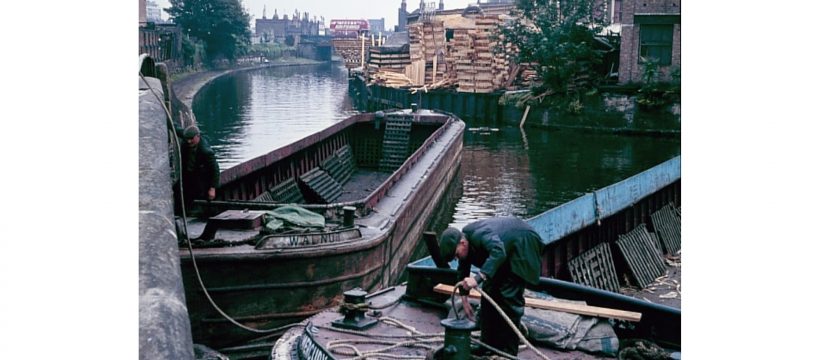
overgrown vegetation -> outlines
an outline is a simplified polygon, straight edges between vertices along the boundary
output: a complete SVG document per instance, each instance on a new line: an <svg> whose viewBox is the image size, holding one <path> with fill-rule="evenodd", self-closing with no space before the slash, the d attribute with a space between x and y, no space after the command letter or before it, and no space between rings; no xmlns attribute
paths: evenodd
<svg viewBox="0 0 820 360"><path fill-rule="evenodd" d="M680 101L681 86L680 83L680 68L676 68L670 75L671 81L659 81L660 77L660 67L655 59L649 59L644 62L641 88L639 89L636 101L641 106L648 109L655 109Z"/></svg>
<svg viewBox="0 0 820 360"><path fill-rule="evenodd" d="M250 30L249 26L250 16L243 8L240 0L170 0L171 7L165 9L173 21L181 27L183 34L198 39L203 42L207 62L212 63L224 59L232 62L246 51L250 43Z"/></svg>
<svg viewBox="0 0 820 360"><path fill-rule="evenodd" d="M519 49L517 63L536 63L540 65L535 69L542 82L532 86L530 93L509 100L519 103L542 103L555 109L578 114L583 108L584 99L597 93L597 87L601 77L594 68L602 62L603 53L595 48L595 34L601 31L600 24L595 23L592 16L596 5L591 0L518 0L515 20L508 26L502 29L502 34Z"/></svg>
<svg viewBox="0 0 820 360"><path fill-rule="evenodd" d="M263 56L269 59L273 59L278 58L288 51L294 50L294 48L277 43L273 42L268 43L264 43L251 45L248 50L248 54Z"/></svg>

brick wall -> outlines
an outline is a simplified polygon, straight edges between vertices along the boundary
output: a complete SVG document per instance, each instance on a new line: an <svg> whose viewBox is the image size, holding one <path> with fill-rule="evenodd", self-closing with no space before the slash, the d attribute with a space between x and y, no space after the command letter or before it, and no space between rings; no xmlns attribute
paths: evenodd
<svg viewBox="0 0 820 360"><path fill-rule="evenodd" d="M670 15L675 14L680 15L681 0L623 0L621 5L622 15L621 40L619 75L619 84L634 82L640 82L643 72L643 66L638 63L640 51L640 24L635 24L635 14L650 14L655 15L666 14ZM671 64L667 66L660 66L660 80L665 81L671 79L671 72L681 67L681 26L678 22L673 28L673 38Z"/></svg>

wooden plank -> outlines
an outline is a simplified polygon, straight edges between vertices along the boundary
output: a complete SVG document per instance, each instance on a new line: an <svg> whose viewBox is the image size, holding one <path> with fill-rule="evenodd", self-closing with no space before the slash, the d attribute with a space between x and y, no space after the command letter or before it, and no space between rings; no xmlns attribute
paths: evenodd
<svg viewBox="0 0 820 360"><path fill-rule="evenodd" d="M570 303L530 298L525 298L525 305L530 307L542 309L558 311L576 314L638 322L642 318L642 313L606 308ZM443 284L439 284L434 287L434 292L449 295L453 294L454 286ZM480 299L482 295L474 289L469 292L469 298Z"/></svg>

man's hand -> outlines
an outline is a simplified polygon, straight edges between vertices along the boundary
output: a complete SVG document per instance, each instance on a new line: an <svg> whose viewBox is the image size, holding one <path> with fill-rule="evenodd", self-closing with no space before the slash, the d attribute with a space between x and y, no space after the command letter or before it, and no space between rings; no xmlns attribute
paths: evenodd
<svg viewBox="0 0 820 360"><path fill-rule="evenodd" d="M208 200L212 200L215 199L215 188L212 187L208 189Z"/></svg>
<svg viewBox="0 0 820 360"><path fill-rule="evenodd" d="M474 278L469 276L464 278L461 282L461 287L466 290L468 291L471 289L475 288L479 285L478 284Z"/></svg>

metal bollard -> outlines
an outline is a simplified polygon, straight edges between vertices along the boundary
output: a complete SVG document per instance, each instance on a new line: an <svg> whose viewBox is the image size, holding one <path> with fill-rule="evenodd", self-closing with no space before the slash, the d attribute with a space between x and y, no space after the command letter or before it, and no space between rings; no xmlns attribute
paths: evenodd
<svg viewBox="0 0 820 360"><path fill-rule="evenodd" d="M361 289L357 288L344 292L344 303L342 304L341 311L344 315L344 317L333 321L331 324L332 326L346 329L363 330L371 326L376 324L377 320L372 318L365 318L365 311L360 308L352 308L350 307L364 305L366 302L366 297L367 293Z"/></svg>
<svg viewBox="0 0 820 360"><path fill-rule="evenodd" d="M476 328L475 322L465 319L455 319L450 318L440 321L441 325L445 327L445 342L443 347L437 351L440 359L447 360L468 360L471 358L470 345L470 332Z"/></svg>
<svg viewBox="0 0 820 360"><path fill-rule="evenodd" d="M354 219L356 207L350 206L346 206L342 208L344 213L343 216L343 226L347 228L348 227L353 227L354 225Z"/></svg>

